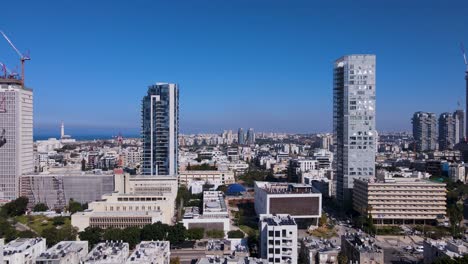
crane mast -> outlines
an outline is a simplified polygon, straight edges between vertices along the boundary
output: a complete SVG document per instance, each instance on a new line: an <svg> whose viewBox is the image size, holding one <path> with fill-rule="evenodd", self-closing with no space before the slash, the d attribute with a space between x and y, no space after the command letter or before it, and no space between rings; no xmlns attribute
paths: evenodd
<svg viewBox="0 0 468 264"><path fill-rule="evenodd" d="M22 53L17 49L13 43L3 31L0 31L0 33L5 39L13 49L18 55L20 57L21 65L21 83L24 88L25 80L25 61L30 60L30 56L27 54L26 55Z"/></svg>

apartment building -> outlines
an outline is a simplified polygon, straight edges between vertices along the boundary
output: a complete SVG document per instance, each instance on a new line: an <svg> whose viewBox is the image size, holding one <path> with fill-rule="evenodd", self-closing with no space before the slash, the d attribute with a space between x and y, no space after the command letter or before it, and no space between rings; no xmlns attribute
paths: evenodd
<svg viewBox="0 0 468 264"><path fill-rule="evenodd" d="M364 215L371 214L375 224L389 225L412 224L419 224L426 223L444 217L446 213L446 189L444 183L438 183L420 179L412 178L395 178L391 179L379 180L371 179L356 179L354 183L355 187L355 191L353 197L353 205L354 209Z"/></svg>
<svg viewBox="0 0 468 264"><path fill-rule="evenodd" d="M260 233L260 257L267 260L270 263L285 263L298 264L297 226L295 220L290 215L284 214L279 214L277 215L260 215L259 229Z"/></svg>
<svg viewBox="0 0 468 264"><path fill-rule="evenodd" d="M41 254L36 260L35 264L77 264L81 263L83 259L87 256L88 252L88 241L61 241Z"/></svg>

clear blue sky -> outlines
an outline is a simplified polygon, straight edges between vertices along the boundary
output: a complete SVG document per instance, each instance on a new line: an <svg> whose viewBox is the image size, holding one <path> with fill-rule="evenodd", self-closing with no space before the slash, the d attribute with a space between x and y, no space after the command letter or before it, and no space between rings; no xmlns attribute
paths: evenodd
<svg viewBox="0 0 468 264"><path fill-rule="evenodd" d="M464 67L459 46L460 41L468 42L468 1L384 1L328 1L220 0L155 1L147 0L117 1L67 0L27 1L17 0L3 3L0 26L21 50L29 49L32 59L27 65L27 84L35 89L35 116L36 134L59 133L59 121L64 120L68 126L70 134L123 131L127 133L137 133L140 126L140 103L148 85L155 82L175 82L180 84L180 120L182 132L218 132L226 128L253 127L258 131L317 132L332 130L332 66L335 59L343 55L353 53L373 53L377 55L377 126L380 131L409 130L411 114L419 110L436 112L455 111L458 101L464 102ZM0 41L0 59L11 67L18 63L14 54L4 41Z"/></svg>

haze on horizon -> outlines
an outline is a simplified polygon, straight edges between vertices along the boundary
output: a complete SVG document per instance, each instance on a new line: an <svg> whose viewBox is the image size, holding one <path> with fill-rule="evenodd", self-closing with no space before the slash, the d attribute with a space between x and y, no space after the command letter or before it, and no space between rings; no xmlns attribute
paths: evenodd
<svg viewBox="0 0 468 264"><path fill-rule="evenodd" d="M53 0L45 2L21 0L9 3L11 10L21 10L21 20L16 12L5 12L0 26L21 50L30 50L32 60L26 64L26 82L35 92L35 134L58 133L60 121L65 121L69 134L98 131L139 133L141 101L149 84L157 82L174 82L180 84L180 124L182 133L203 132L220 132L224 129L253 128L257 131L290 132L308 133L332 131L332 73L334 60L346 54L372 53L377 55L377 128L381 131L409 131L411 126L410 118L415 111L442 112L454 112L459 101L463 107L465 95L464 67L459 45L461 41L468 43L468 3L464 1L453 1L449 4L434 1L429 5L422 1L394 1L390 3L330 1L323 3L312 1L187 1L135 1L63 1ZM13 68L19 60L5 41L0 40L0 60Z"/></svg>

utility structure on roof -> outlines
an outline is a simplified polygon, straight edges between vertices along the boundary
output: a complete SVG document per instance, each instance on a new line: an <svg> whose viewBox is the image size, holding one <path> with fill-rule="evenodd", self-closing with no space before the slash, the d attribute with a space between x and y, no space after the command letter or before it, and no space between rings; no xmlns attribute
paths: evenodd
<svg viewBox="0 0 468 264"><path fill-rule="evenodd" d="M12 42L3 31L0 31L0 32L3 36L5 39L18 55L19 55L21 63L21 84L24 88L25 78L25 71L24 67L25 61L30 60L30 58L29 54L24 54L19 51Z"/></svg>

